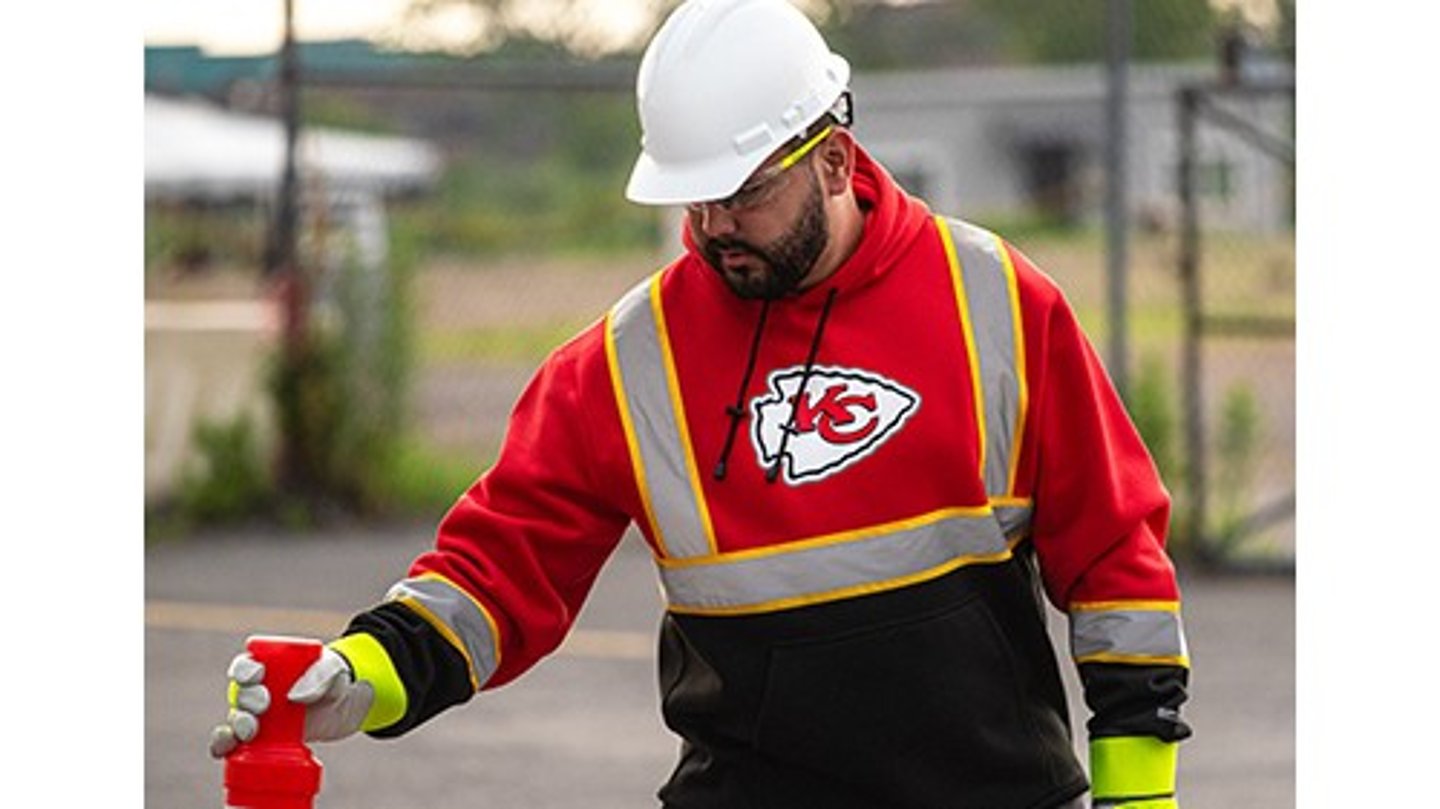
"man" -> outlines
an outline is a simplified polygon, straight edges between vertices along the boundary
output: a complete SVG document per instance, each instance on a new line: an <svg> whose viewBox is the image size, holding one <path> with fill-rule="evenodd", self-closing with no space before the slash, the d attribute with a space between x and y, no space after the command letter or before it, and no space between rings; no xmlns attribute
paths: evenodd
<svg viewBox="0 0 1440 809"><path fill-rule="evenodd" d="M1188 672L1174 572L1162 549L1170 504L1149 457L1060 291L1009 244L975 226L937 216L898 187L850 134L849 67L784 0L690 0L674 12L648 47L636 81L644 139L626 194L636 203L685 205L685 254L622 298L604 319L553 352L517 403L501 456L442 520L435 548L419 557L383 603L358 615L289 694L308 704L308 737L398 736L478 692L513 680L561 642L606 557L633 521L651 546L668 602L659 653L664 720L684 741L677 768L658 795L672 809L891 807L1009 809L1081 806L1088 787L1097 806L1175 808L1176 744L1191 733L1180 717ZM1073 751L1063 690L1044 625L1043 597L1070 615L1072 646L1091 712L1089 782ZM259 665L243 655L232 664L236 706L211 743L217 756L251 735L267 698Z"/></svg>

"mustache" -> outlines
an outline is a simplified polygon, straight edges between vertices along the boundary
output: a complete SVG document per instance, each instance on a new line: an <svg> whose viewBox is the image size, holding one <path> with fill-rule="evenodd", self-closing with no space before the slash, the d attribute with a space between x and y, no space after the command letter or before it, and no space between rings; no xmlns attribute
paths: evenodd
<svg viewBox="0 0 1440 809"><path fill-rule="evenodd" d="M719 252L729 250L743 252L761 258L767 257L763 250L743 240L739 239L720 237L715 237L707 240L705 244L707 251Z"/></svg>

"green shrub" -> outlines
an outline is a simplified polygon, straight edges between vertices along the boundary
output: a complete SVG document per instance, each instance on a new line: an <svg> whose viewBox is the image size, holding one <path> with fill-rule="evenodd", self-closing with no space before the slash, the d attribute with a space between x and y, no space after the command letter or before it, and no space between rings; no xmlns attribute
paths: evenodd
<svg viewBox="0 0 1440 809"><path fill-rule="evenodd" d="M487 464L484 459L477 460L442 452L411 439L399 441L375 490L378 505L384 513L400 514L438 521L457 499L475 480Z"/></svg>
<svg viewBox="0 0 1440 809"><path fill-rule="evenodd" d="M1178 445L1179 437L1175 386L1168 367L1160 357L1152 354L1143 359L1128 395L1127 408L1156 465L1157 469L1172 498L1171 539L1172 551L1181 556L1189 551L1189 538L1180 534L1178 530L1187 524L1186 516L1189 506L1183 481L1185 470Z"/></svg>
<svg viewBox="0 0 1440 809"><path fill-rule="evenodd" d="M393 228L386 265L368 268L347 251L334 263L327 288L316 292L325 318L312 311L303 342L282 349L273 362L270 383L282 440L283 495L318 516L334 510L371 516L382 512L401 436L405 434L413 358L410 279L415 257L414 240Z"/></svg>
<svg viewBox="0 0 1440 809"><path fill-rule="evenodd" d="M1142 362L1129 396L1128 408L1139 432L1154 460L1163 480L1170 486L1178 485L1182 472L1177 449L1177 423L1176 408L1173 397L1173 384L1168 377L1168 369L1158 356L1149 355Z"/></svg>
<svg viewBox="0 0 1440 809"><path fill-rule="evenodd" d="M182 471L177 487L175 515L183 525L235 522L269 509L274 495L271 473L256 434L254 422L250 415L244 414L227 421L201 419L194 428L192 438L195 455Z"/></svg>
<svg viewBox="0 0 1440 809"><path fill-rule="evenodd" d="M1257 452L1261 437L1261 417L1254 393L1247 385L1237 384L1227 391L1220 416L1220 429L1217 442L1218 461L1216 486L1218 514L1217 538L1223 550L1241 540L1240 532L1253 499L1252 489L1255 477Z"/></svg>

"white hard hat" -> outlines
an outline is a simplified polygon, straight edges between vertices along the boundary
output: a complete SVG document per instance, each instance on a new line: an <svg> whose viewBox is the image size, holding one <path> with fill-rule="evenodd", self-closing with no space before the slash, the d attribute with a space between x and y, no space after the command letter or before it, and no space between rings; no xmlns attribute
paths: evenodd
<svg viewBox="0 0 1440 809"><path fill-rule="evenodd" d="M670 15L647 47L639 68L636 92L642 134L641 149L625 192L630 200L644 204L679 204L723 198L735 192L768 155L830 110L847 88L851 68L844 58L830 51L814 24L785 0L688 0Z"/></svg>

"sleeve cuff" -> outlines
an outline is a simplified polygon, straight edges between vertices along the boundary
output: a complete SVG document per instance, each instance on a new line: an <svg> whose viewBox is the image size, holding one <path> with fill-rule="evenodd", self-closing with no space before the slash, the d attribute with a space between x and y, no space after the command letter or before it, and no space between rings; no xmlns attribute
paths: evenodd
<svg viewBox="0 0 1440 809"><path fill-rule="evenodd" d="M344 657L349 663L357 680L369 683L374 690L374 699L359 729L366 732L383 728L396 723L404 717L408 706L408 701L404 685L387 653L378 640L371 635L362 632L348 635L331 642L329 646Z"/></svg>
<svg viewBox="0 0 1440 809"><path fill-rule="evenodd" d="M1179 744L1145 736L1096 737L1090 741L1090 766L1093 796L1097 804L1111 803L1126 806L1160 809L1174 806Z"/></svg>

